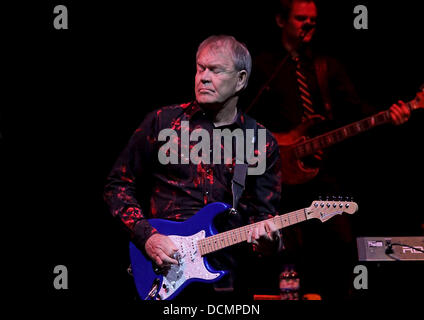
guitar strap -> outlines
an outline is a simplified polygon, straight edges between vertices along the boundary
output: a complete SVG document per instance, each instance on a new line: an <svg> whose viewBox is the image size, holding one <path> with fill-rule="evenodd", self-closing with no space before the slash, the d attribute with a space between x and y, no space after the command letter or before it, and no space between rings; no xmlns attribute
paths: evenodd
<svg viewBox="0 0 424 320"><path fill-rule="evenodd" d="M235 164L233 177L232 182L233 205L232 208L234 210L236 210L237 206L245 187L245 180L247 173L248 165L245 163L241 164Z"/></svg>
<svg viewBox="0 0 424 320"><path fill-rule="evenodd" d="M234 214L237 208L238 203L242 195L245 188L245 183L248 169L248 165L245 161L243 164L235 164L234 168L234 172L232 182L232 189L233 199L232 210ZM245 114L246 129L253 129L254 133L255 141L250 142L254 144L257 139L257 122L252 118L246 115ZM247 154L247 150L244 151L246 155L245 160L246 162L248 155ZM246 131L244 136L247 137Z"/></svg>
<svg viewBox="0 0 424 320"><path fill-rule="evenodd" d="M247 160L249 155L247 153L247 147L245 153L245 160L243 164L234 164L234 170L232 182L232 189L233 201L232 208L229 212L234 215L238 214L237 209L238 204L241 197L245 188L245 185L248 167ZM218 292L230 292L234 290L233 281L234 281L233 277L232 270L228 270L229 274L218 282L213 284L214 290ZM258 137L257 124L256 120L244 114L245 121L245 129L254 129L254 133L255 141L250 142L255 144L254 147L257 146L256 142ZM245 131L245 137L247 136Z"/></svg>
<svg viewBox="0 0 424 320"><path fill-rule="evenodd" d="M333 118L331 107L331 102L328 84L329 79L328 74L328 65L327 60L323 57L317 57L314 61L315 70L317 78L318 86L319 86L324 105L327 115L330 120Z"/></svg>

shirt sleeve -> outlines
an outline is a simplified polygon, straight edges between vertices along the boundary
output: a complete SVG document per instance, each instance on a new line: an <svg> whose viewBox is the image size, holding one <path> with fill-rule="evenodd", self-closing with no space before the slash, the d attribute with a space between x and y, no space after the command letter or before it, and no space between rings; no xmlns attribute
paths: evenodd
<svg viewBox="0 0 424 320"><path fill-rule="evenodd" d="M140 188L141 182L150 180L151 159L155 156L154 151L156 139L156 132L157 114L154 112L148 114L141 124L132 135L127 145L118 158L106 180L106 184L104 190L104 199L112 215L120 219L125 227L128 231L133 242L139 249L144 250L145 243L150 236L157 232L146 219L148 218L148 214L143 209L148 208L148 203L142 204L136 196L136 190Z"/></svg>

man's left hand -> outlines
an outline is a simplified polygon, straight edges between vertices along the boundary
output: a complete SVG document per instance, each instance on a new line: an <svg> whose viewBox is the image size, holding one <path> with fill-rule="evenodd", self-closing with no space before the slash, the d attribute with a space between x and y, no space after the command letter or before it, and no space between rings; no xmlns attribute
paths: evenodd
<svg viewBox="0 0 424 320"><path fill-rule="evenodd" d="M407 106L403 101L399 100L397 104L394 104L389 108L392 121L395 125L399 125L405 123L409 118L411 114L410 110Z"/></svg>
<svg viewBox="0 0 424 320"><path fill-rule="evenodd" d="M270 255L279 251L282 247L282 242L279 230L277 229L275 225L272 221L267 220L259 223L256 227L249 231L247 241L248 243L252 243L254 251L266 255Z"/></svg>

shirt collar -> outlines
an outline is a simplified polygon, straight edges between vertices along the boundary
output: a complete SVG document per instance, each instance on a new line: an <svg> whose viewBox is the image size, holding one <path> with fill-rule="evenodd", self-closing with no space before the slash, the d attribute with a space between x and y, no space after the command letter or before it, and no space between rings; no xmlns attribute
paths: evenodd
<svg viewBox="0 0 424 320"><path fill-rule="evenodd" d="M197 101L193 101L187 105L186 116L188 120L189 120L196 117L204 115L204 110L198 105ZM244 130L246 127L245 114L238 107L238 111L237 114L233 123L229 125L220 127L221 128L235 126L240 128Z"/></svg>

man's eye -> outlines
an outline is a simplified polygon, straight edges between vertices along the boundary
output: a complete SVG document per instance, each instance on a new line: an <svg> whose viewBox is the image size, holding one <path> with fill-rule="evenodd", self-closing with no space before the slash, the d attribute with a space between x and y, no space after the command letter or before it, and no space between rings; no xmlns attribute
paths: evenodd
<svg viewBox="0 0 424 320"><path fill-rule="evenodd" d="M218 74L223 72L225 71L221 68L212 68L211 70L214 74Z"/></svg>

